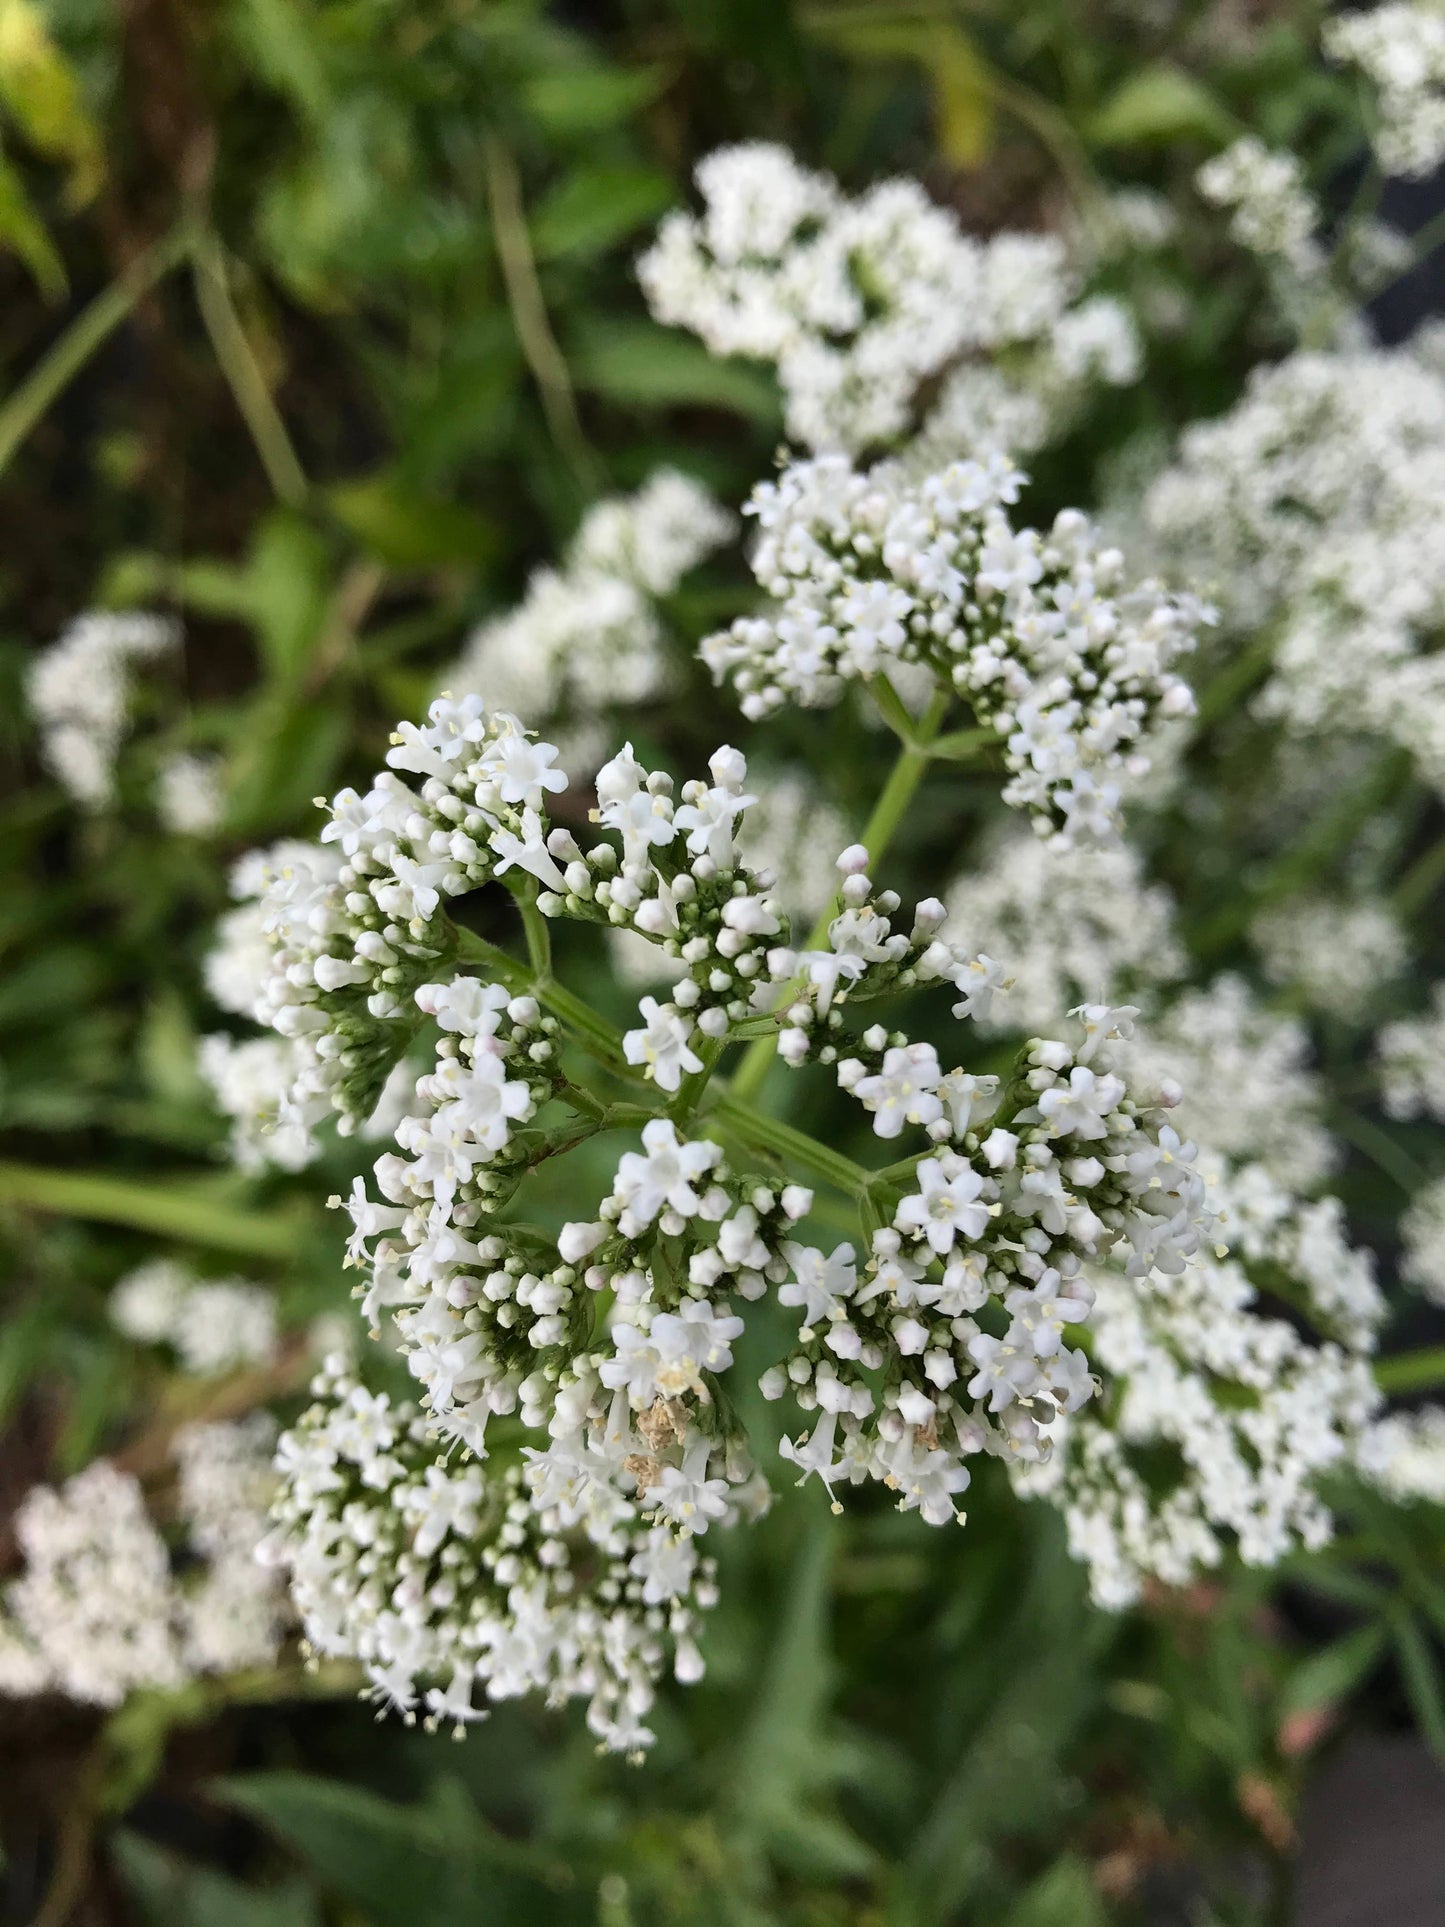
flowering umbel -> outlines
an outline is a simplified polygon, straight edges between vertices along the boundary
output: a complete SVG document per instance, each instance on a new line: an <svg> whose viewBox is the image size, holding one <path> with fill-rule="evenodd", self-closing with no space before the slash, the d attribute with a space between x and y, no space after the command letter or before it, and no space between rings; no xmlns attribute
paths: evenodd
<svg viewBox="0 0 1445 1927"><path fill-rule="evenodd" d="M1007 993L1007 969L945 940L943 904L929 900L904 917L896 894L873 885L861 845L840 854L838 899L809 944L792 944L770 878L739 855L739 825L752 803L744 758L729 746L680 789L625 748L599 772L587 847L546 815L564 784L555 749L472 696L434 702L425 726L398 730L387 773L332 803L322 838L340 863L277 865L259 897L273 960L258 1002L292 1050L290 1103L329 1104L348 1123L364 1118L403 1050L427 1050L390 1148L347 1202L366 1317L390 1322L421 1396L419 1409L394 1408L336 1365L316 1381L317 1404L281 1446L284 1486L270 1555L289 1569L313 1647L360 1657L382 1698L405 1711L465 1724L484 1702L528 1689L587 1699L591 1726L609 1747L637 1751L661 1670L698 1674L697 1615L713 1594L701 1541L766 1507L769 1493L735 1388L740 1350L776 1346L760 1385L786 1412L781 1458L831 1493L876 1481L930 1525L954 1521L979 1457L1036 1465L1100 1386L1084 1338L1101 1281L1143 1304L1170 1303L1214 1229L1204 1184L1162 1098L1141 1096L1126 1067L1133 1011L1083 1005L1061 1036L1028 1038L1005 1075L972 1070L975 1028ZM895 1162L868 1168L760 1110L719 1068L730 1044L746 1038L827 1070ZM565 919L630 931L671 959L671 997L643 997L634 1027L619 1032L553 976L548 927ZM551 1231L528 1217L529 1180L540 1165L614 1133L622 1138L610 1183L591 1208ZM489 880L512 891L529 939L525 964L475 935L448 911ZM819 1237L818 1193L841 1194L859 1214L856 1238ZM890 1026L886 1008L904 994L938 1004L927 1040Z"/></svg>

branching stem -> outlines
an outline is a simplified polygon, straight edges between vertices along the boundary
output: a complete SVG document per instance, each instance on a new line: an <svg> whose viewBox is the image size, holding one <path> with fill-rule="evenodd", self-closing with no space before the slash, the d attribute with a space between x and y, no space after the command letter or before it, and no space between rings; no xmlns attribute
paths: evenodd
<svg viewBox="0 0 1445 1927"><path fill-rule="evenodd" d="M886 851L933 756L933 747L952 698L946 690L938 691L910 739L905 741L860 839L874 866ZM753 1040L745 1053L729 1085L733 1096L743 1100L755 1098L765 1079L777 1047L777 1028L769 1034ZM821 948L826 942L829 928L840 908L836 898L819 917L806 941L805 949ZM779 999L779 1008L784 1010L802 985L796 979ZM889 696L898 701L889 687Z"/></svg>

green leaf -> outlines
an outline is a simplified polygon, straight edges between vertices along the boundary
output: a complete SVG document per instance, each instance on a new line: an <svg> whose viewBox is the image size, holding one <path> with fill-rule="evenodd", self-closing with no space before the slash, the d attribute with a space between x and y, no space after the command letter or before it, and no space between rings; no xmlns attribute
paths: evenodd
<svg viewBox="0 0 1445 1927"><path fill-rule="evenodd" d="M781 1617L751 1711L741 1733L729 1780L728 1812L740 1835L760 1841L780 1864L801 1875L832 1880L854 1878L874 1869L877 1855L825 1804L833 1789L835 1748L828 1722L835 1670L828 1644L828 1578L838 1533L826 1516L809 1530L792 1561Z"/></svg>
<svg viewBox="0 0 1445 1927"><path fill-rule="evenodd" d="M1309 1656L1293 1669L1280 1696L1280 1712L1285 1717L1334 1705L1347 1698L1374 1666L1385 1645L1385 1630L1380 1624L1370 1624L1356 1629Z"/></svg>
<svg viewBox="0 0 1445 1927"><path fill-rule="evenodd" d="M349 717L334 700L295 704L264 699L256 703L239 735L240 751L231 779L228 821L235 829L254 835L292 824L316 796L334 790L333 778L349 737Z"/></svg>
<svg viewBox="0 0 1445 1927"><path fill-rule="evenodd" d="M1316 1558L1300 1564L1299 1577L1312 1588L1350 1605L1369 1611L1379 1608L1385 1602L1386 1594L1379 1584L1350 1567L1335 1563L1326 1558Z"/></svg>
<svg viewBox="0 0 1445 1927"><path fill-rule="evenodd" d="M975 167L986 157L995 127L995 88L992 73L970 36L955 24L939 20L936 16L894 19L842 19L835 22L824 15L809 22L812 31L860 64L870 66L880 60L905 60L916 66L930 91L938 143L947 159L958 167Z"/></svg>
<svg viewBox="0 0 1445 1927"><path fill-rule="evenodd" d="M49 158L69 164L68 198L72 208L82 205L93 196L103 175L103 152L99 131L85 104L77 75L48 33L41 9L30 0L0 0L0 98L32 147Z"/></svg>
<svg viewBox="0 0 1445 1927"><path fill-rule="evenodd" d="M720 408L741 414L773 432L782 425L776 387L769 374L735 361L714 359L697 340L644 321L593 325L572 347L568 360L578 387L615 403L646 408L685 405Z"/></svg>
<svg viewBox="0 0 1445 1927"><path fill-rule="evenodd" d="M269 1889L252 1888L175 1855L135 1832L123 1830L111 1837L111 1852L146 1927L320 1927L316 1904L300 1880Z"/></svg>
<svg viewBox="0 0 1445 1927"><path fill-rule="evenodd" d="M527 83L522 94L527 107L548 133L562 136L601 129L623 121L658 95L671 78L671 70L659 64L630 70L596 67L557 70L538 74Z"/></svg>
<svg viewBox="0 0 1445 1927"><path fill-rule="evenodd" d="M205 1247L242 1253L253 1257L279 1259L294 1256L304 1221L289 1213L248 1211L223 1203L194 1182L139 1179L110 1173L48 1170L17 1163L0 1163L0 1203L87 1221L124 1225Z"/></svg>
<svg viewBox="0 0 1445 1927"><path fill-rule="evenodd" d="M492 525L462 506L421 493L387 475L381 474L333 487L328 499L339 520L369 551L389 567L400 570L425 569L455 562L479 567L495 557L498 539Z"/></svg>
<svg viewBox="0 0 1445 1927"><path fill-rule="evenodd" d="M323 125L334 105L334 97L318 42L316 14L287 0L242 0L241 6L228 10L234 27L244 42L258 72L297 106L314 124Z"/></svg>
<svg viewBox="0 0 1445 1927"><path fill-rule="evenodd" d="M673 201L673 186L664 174L649 168L587 165L564 177L538 205L530 222L533 249L540 261L567 255L588 256L601 253L644 225L650 224Z"/></svg>
<svg viewBox="0 0 1445 1927"><path fill-rule="evenodd" d="M1059 1860L1033 1883L1007 1914L1003 1927L1107 1927L1107 1919L1098 1890L1084 1862L1072 1854Z"/></svg>
<svg viewBox="0 0 1445 1927"><path fill-rule="evenodd" d="M252 617L268 669L275 680L288 684L300 677L320 633L327 612L330 568L327 545L319 533L296 515L284 510L271 514L262 525L248 564Z"/></svg>
<svg viewBox="0 0 1445 1927"><path fill-rule="evenodd" d="M50 300L59 300L67 290L67 279L61 259L34 207L19 175L4 156L0 154L0 245L8 246L25 264L41 292Z"/></svg>
<svg viewBox="0 0 1445 1927"><path fill-rule="evenodd" d="M1217 145L1233 139L1240 130L1232 115L1198 80L1173 63L1159 60L1128 78L1093 116L1086 129L1089 139L1102 146L1125 147L1161 145L1191 138Z"/></svg>
<svg viewBox="0 0 1445 1927"><path fill-rule="evenodd" d="M219 1797L260 1821L303 1856L326 1887L360 1906L373 1927L530 1927L541 1918L560 1924L581 1918L556 1889L515 1866L527 1854L496 1835L455 1789L429 1807L395 1805L363 1789L290 1772L272 1772L223 1781L212 1787Z"/></svg>
<svg viewBox="0 0 1445 1927"><path fill-rule="evenodd" d="M1422 1737L1438 1759L1445 1763L1445 1698L1438 1661L1429 1636L1408 1609L1400 1608L1391 1615L1391 1628L1406 1694L1419 1725Z"/></svg>
<svg viewBox="0 0 1445 1927"><path fill-rule="evenodd" d="M174 986L161 986L151 998L143 1016L138 1041L138 1060L144 1083L152 1096L177 1107L196 1106L207 1089L197 1070L197 1035L185 1002Z"/></svg>

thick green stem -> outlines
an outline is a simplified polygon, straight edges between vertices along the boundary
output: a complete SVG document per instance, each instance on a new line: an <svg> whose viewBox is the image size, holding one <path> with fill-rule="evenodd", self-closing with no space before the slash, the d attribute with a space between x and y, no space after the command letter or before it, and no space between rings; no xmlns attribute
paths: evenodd
<svg viewBox="0 0 1445 1927"><path fill-rule="evenodd" d="M0 408L0 473L7 467L13 455L50 406L121 323L127 319L147 293L187 255L193 243L193 229L185 219L135 261L129 269L95 299L83 311Z"/></svg>

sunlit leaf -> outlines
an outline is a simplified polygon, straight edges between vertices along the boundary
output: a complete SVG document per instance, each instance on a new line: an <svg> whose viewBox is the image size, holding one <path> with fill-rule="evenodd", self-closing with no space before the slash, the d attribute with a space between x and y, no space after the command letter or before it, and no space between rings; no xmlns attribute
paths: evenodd
<svg viewBox="0 0 1445 1927"><path fill-rule="evenodd" d="M1216 144L1231 140L1239 130L1232 116L1204 85L1180 67L1161 60L1128 77L1091 118L1086 129L1091 140L1105 147L1137 147L1194 139Z"/></svg>

